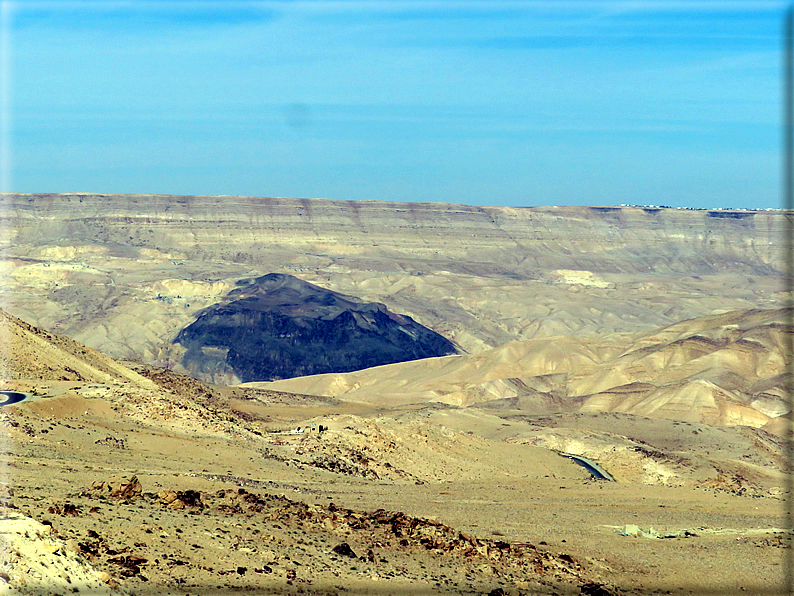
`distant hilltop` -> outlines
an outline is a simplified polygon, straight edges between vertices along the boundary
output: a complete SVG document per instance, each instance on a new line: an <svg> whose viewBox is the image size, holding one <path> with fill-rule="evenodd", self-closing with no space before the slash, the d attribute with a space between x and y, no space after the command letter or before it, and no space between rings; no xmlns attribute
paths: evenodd
<svg viewBox="0 0 794 596"><path fill-rule="evenodd" d="M625 251L614 251L615 245L636 246L631 259L640 251L650 267L664 267L658 247L668 247L670 242L700 262L699 272L706 272L727 254L736 265L784 267L782 252L777 249L786 229L783 211L740 209L679 209L649 206L480 207L458 204L224 196L136 195L70 193L62 194L0 194L0 208L11 233L45 242L96 242L179 253L190 259L217 259L253 263L264 244L302 244L327 247L327 251L315 250L316 256L344 254L357 250L406 252L414 256L464 259L478 251L478 260L500 264L506 261L495 255L509 250L508 260L527 258L513 273L531 275L539 268L623 270ZM576 267L558 255L575 255ZM753 243L736 242L743 236L753 236Z"/></svg>
<svg viewBox="0 0 794 596"><path fill-rule="evenodd" d="M286 274L270 274L251 280L242 280L222 301L203 310L194 322L181 330L174 341L187 349L180 363L195 378L212 381L232 375L241 382L266 381L326 373L350 372L370 367L458 353L450 341L408 317L390 312L385 306L327 290Z"/></svg>
<svg viewBox="0 0 794 596"><path fill-rule="evenodd" d="M781 297L781 279L786 266L782 245L789 228L783 211L667 209L653 206L497 207L454 204L223 196L69 194L0 194L0 255L0 308L35 325L74 338L113 357L170 367L183 360L172 340L207 308L218 303L244 279L255 279L270 273L293 275L320 288L380 304L440 334L471 355L513 341L544 337L637 332L720 311L757 307L774 308Z"/></svg>

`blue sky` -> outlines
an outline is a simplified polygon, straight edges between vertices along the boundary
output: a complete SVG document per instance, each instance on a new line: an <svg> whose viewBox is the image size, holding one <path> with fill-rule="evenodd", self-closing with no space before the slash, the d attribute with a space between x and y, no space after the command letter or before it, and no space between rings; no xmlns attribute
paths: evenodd
<svg viewBox="0 0 794 596"><path fill-rule="evenodd" d="M785 1L673 1L382 0L247 2L142 1L2 1L2 38L3 190L22 192L70 192L212 194L451 202L479 205L611 205L625 203L701 207L778 207L780 202L781 32Z"/></svg>

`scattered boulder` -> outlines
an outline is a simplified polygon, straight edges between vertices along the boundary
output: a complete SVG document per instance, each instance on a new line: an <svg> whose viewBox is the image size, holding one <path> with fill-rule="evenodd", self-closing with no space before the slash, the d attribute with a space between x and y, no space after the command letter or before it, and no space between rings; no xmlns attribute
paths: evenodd
<svg viewBox="0 0 794 596"><path fill-rule="evenodd" d="M90 490L94 493L98 493L102 496L124 499L140 498L142 493L142 486L135 475L130 477L113 477L106 480L101 480L93 482Z"/></svg>
<svg viewBox="0 0 794 596"><path fill-rule="evenodd" d="M69 515L77 517L81 514L80 509L76 505L66 502L68 503L61 504L56 501L52 500L50 501L54 504L48 508L48 513L64 516Z"/></svg>
<svg viewBox="0 0 794 596"><path fill-rule="evenodd" d="M643 530L638 526L634 524L627 524L614 531L623 536L630 536L646 538L659 538L660 536L652 526L646 531Z"/></svg>
<svg viewBox="0 0 794 596"><path fill-rule="evenodd" d="M158 493L158 502L169 509L176 510L181 510L190 507L203 509L205 506L201 499L201 494L199 491L189 490L185 491L163 490Z"/></svg>
<svg viewBox="0 0 794 596"><path fill-rule="evenodd" d="M344 556L352 558L357 558L357 556L348 543L344 542L332 548L333 552L341 556Z"/></svg>
<svg viewBox="0 0 794 596"><path fill-rule="evenodd" d="M616 592L605 585L593 582L587 582L582 585L580 589L580 593L585 596L615 596Z"/></svg>
<svg viewBox="0 0 794 596"><path fill-rule="evenodd" d="M185 505L181 500L179 500L177 492L172 490L165 490L158 492L158 502L170 509L184 509Z"/></svg>
<svg viewBox="0 0 794 596"><path fill-rule="evenodd" d="M102 445L117 449L126 450L127 448L125 441L121 439L109 435L104 438L96 440L94 444Z"/></svg>
<svg viewBox="0 0 794 596"><path fill-rule="evenodd" d="M141 575L141 566L147 564L147 559L133 555L125 555L107 559L109 563L116 565L120 567L119 574L122 578L127 578Z"/></svg>

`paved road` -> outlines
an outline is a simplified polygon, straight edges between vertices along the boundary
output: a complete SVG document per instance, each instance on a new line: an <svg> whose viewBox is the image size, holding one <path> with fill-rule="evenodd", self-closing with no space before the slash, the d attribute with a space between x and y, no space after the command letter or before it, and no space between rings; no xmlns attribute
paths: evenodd
<svg viewBox="0 0 794 596"><path fill-rule="evenodd" d="M0 401L0 407L15 404L23 401L29 397L29 395L25 393L10 391L0 391L0 397L4 401Z"/></svg>
<svg viewBox="0 0 794 596"><path fill-rule="evenodd" d="M561 456L571 459L586 469L597 479L602 479L615 482L613 477L596 463L580 456L564 453Z"/></svg>

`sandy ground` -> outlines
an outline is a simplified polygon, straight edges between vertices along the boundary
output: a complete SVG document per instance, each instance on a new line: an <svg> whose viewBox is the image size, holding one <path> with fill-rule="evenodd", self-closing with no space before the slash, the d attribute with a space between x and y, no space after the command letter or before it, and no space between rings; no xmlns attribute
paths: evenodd
<svg viewBox="0 0 794 596"><path fill-rule="evenodd" d="M0 537L0 593L40 596L71 593L208 594L247 592L263 594L698 594L779 594L792 550L784 514L786 480L783 438L764 429L744 425L716 426L697 420L654 419L626 411L536 410L530 395L474 405L381 398L356 402L344 396L311 396L251 387L208 386L186 377L140 364L116 362L76 342L38 330L4 315L0 320L2 389L30 394L31 400L0 408ZM761 383L753 391L771 403L780 398L779 351L772 350L782 328L763 313L742 315L741 324L758 317L741 338L723 320L711 328L703 320L672 326L635 339L635 353L651 345L676 346L674 351L651 349L635 371L674 370L710 356L705 346L724 346L736 366L748 376L711 371L729 384ZM619 482L598 482L560 452L581 454L604 466ZM560 378L550 374L535 379L546 384L550 398ZM708 332L714 336L689 343L677 341Z"/></svg>
<svg viewBox="0 0 794 596"><path fill-rule="evenodd" d="M519 423L481 412L435 405L380 409L338 401L305 400L283 394L215 388L201 393L193 381L170 375L157 379L166 388L157 392L130 384L18 381L15 387L58 395L3 408L3 481L7 487L8 525L21 513L52 529L39 540L57 539L107 585L139 594L211 594L244 591L273 594L419 594L423 593L530 594L779 593L790 539L781 532L784 497L780 487L746 482L744 491L693 480L675 485L593 481L584 469L546 448L514 441ZM0 577L17 593L50 594L6 552ZM673 538L649 538L620 535L630 525ZM313 423L329 427L321 435L284 432ZM129 492L116 497L110 493L126 486Z"/></svg>

